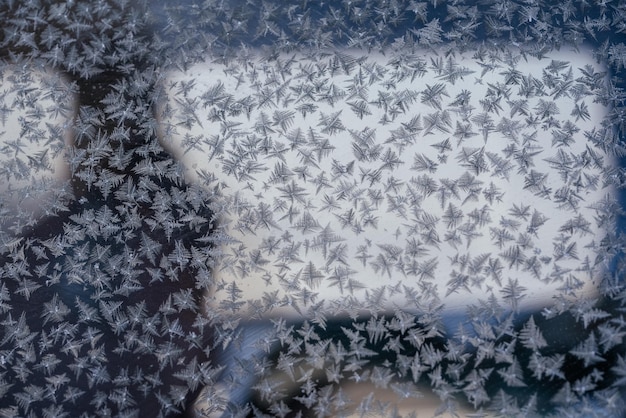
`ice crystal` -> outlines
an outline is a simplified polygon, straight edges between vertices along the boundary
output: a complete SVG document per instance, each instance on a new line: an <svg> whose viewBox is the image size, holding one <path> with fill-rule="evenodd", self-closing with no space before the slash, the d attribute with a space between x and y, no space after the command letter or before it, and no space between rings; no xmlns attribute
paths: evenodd
<svg viewBox="0 0 626 418"><path fill-rule="evenodd" d="M625 56L623 3L617 2L457 2L386 0L353 0L322 2L228 1L129 2L125 0L33 1L0 3L0 91L0 280L0 416L410 416L436 400L432 412L481 416L619 416L624 414L624 274L622 217Z"/></svg>

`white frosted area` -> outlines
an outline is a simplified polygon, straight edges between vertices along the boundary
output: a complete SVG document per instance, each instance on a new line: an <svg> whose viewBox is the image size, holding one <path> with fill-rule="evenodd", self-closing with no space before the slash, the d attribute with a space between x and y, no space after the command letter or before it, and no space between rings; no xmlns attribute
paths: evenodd
<svg viewBox="0 0 626 418"><path fill-rule="evenodd" d="M6 65L0 73L0 198L5 210L13 214L17 213L25 218L40 215L45 205L44 201L55 193L55 189L61 187L61 183L70 177L66 162L66 147L71 139L71 131L68 126L74 115L74 98L68 82L61 74L27 64L19 65Z"/></svg>
<svg viewBox="0 0 626 418"><path fill-rule="evenodd" d="M492 299L507 309L533 309L550 306L557 295L567 298L594 297L597 278L604 268L597 247L605 231L594 208L604 199L610 199L615 190L604 185L602 172L614 162L591 144L585 134L598 127L608 110L595 100L583 71L602 73L605 69L594 61L590 51L552 53L544 59L517 57L515 52L494 56L469 53L448 57L429 51L403 58L347 50L325 54L293 53L271 61L251 52L227 65L211 61L168 76L169 100L161 115L167 143L189 170L187 179L215 191L216 205L224 208L221 224L234 243L221 249L225 253L214 273L218 282L213 303L228 310L223 301L245 301L251 317L352 313L360 310L435 309L441 303L445 312ZM536 84L537 89L526 96L522 84ZM556 167L558 157L570 165L560 173ZM532 178L547 177L535 187L527 187ZM491 125L479 121L484 114L491 119Z"/></svg>

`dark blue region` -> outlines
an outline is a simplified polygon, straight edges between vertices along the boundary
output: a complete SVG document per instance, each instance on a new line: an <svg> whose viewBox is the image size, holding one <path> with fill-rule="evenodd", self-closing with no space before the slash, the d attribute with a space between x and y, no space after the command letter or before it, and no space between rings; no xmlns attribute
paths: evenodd
<svg viewBox="0 0 626 418"><path fill-rule="evenodd" d="M119 206L129 206L127 201L118 197L115 189L107 198L97 191L85 189L80 197L68 203L66 208L25 230L21 237L25 243L15 252L0 254L0 272L3 286L10 296L10 309L1 315L0 353L3 357L2 376L10 384L0 397L0 405L7 407L19 404L26 394L30 396L27 409L39 417L43 410L59 405L59 416L87 417L100 416L186 416L204 383L211 337L210 327L197 320L205 289L198 286L197 270L189 265L173 266L170 276L162 266L162 277L157 279L149 272L159 269L158 261L182 247L188 250L212 232L212 214L207 206L191 212L206 220L196 225L182 222L167 235L160 229L155 230L147 221L158 216L148 201L135 206L137 218L131 225L119 213ZM113 233L85 234L79 218L95 214L100 217L107 213L117 217L120 230ZM168 178L151 178L158 190L147 193L154 200L156 193L176 196L187 191L185 185ZM139 185L142 178L128 172L119 190L131 184ZM50 381L55 375L69 379L56 394ZM154 259L140 250L147 240L159 250ZM168 156L147 152L144 157L173 163ZM189 295L189 306L177 306L176 295ZM32 358L24 360L23 352L32 348ZM184 373L189 370L197 376L199 384ZM70 388L81 393L76 398L68 396ZM24 280L31 281L30 291L25 292ZM138 154L128 163L137 162ZM51 367L41 366L51 361ZM85 185L77 183L76 190Z"/></svg>

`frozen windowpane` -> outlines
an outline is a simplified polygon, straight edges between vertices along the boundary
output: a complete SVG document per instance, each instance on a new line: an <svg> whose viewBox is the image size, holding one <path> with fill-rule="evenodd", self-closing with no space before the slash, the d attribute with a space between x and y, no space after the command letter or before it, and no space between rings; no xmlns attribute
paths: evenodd
<svg viewBox="0 0 626 418"><path fill-rule="evenodd" d="M451 2L400 0L292 1L186 0L155 2L114 0L0 2L0 243L0 416L195 416L624 416L625 410L624 236L623 231L625 23L620 2Z"/></svg>
<svg viewBox="0 0 626 418"><path fill-rule="evenodd" d="M75 96L67 79L57 72L49 70L41 70L32 65L25 64L20 66L7 64L2 67L2 92L0 96L0 168L2 179L0 190L4 216L2 220L4 233L11 235L19 235L22 227L32 222L38 217L54 211L54 206L67 197L68 190L62 183L70 177L65 164L68 143L70 139L70 122L74 112L74 102Z"/></svg>
<svg viewBox="0 0 626 418"><path fill-rule="evenodd" d="M219 192L215 200L226 208L220 220L232 240L214 274L225 286L215 294L216 304L227 297L231 282L241 290L241 300L261 308L250 316L307 318L310 306L338 316L350 311L350 306L377 311L411 310L424 303L440 302L445 312L465 310L468 305L494 298L507 310L536 310L551 305L560 294L569 299L597 297L597 283L607 266L600 255L597 239L616 226L597 219L600 202L615 197L615 189L602 175L615 169L615 158L594 148L592 140L608 110L594 96L606 81L606 69L595 63L589 50L555 53L544 59L524 58L514 49L495 54L480 50L453 56L420 50L408 56L404 50L387 52L387 56L350 50L324 51L314 54L284 54L273 60L246 50L246 66L205 63L167 77L170 96L164 121L179 159L189 168L189 179ZM589 87L584 75L596 74L598 84ZM277 302L265 303L270 294ZM420 294L418 301L408 289Z"/></svg>

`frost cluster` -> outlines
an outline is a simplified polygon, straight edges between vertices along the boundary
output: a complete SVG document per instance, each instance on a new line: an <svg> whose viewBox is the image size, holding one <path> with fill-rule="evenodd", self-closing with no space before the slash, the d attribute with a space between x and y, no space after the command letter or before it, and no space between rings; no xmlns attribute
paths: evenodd
<svg viewBox="0 0 626 418"><path fill-rule="evenodd" d="M626 184L624 91L626 6L623 1L440 1L436 0L250 1L7 0L0 4L0 174L4 180L0 188L0 417L151 416L408 416L435 398L435 414L477 416L622 416L626 380L622 190ZM592 55L596 62L583 64L563 58L563 50ZM538 284L548 289L539 307L529 303Z"/></svg>

